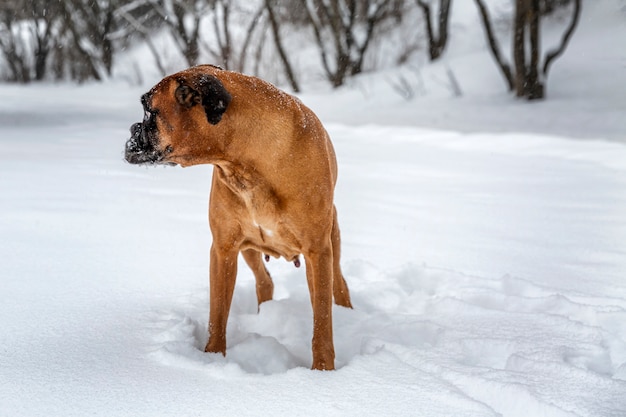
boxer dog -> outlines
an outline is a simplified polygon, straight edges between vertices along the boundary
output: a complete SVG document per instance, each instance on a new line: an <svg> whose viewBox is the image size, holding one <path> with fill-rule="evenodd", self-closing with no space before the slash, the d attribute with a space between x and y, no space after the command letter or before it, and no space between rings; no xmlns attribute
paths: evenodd
<svg viewBox="0 0 626 417"><path fill-rule="evenodd" d="M334 370L334 351L332 325L332 302L351 309L349 292L340 268L340 233L333 199L337 175L336 157L329 136L316 115L296 98L260 79L203 64L166 77L140 98L145 112L143 121L130 126L131 138L126 142L125 159L132 164L159 164L187 166L210 163L214 166L209 206L209 221L213 239L210 251L210 288L209 337L204 351L226 354L226 328L237 272L237 259L240 252L255 276L258 304L273 298L273 282L263 263L263 257L282 257L300 267L299 256L303 254L313 313L312 369Z"/></svg>

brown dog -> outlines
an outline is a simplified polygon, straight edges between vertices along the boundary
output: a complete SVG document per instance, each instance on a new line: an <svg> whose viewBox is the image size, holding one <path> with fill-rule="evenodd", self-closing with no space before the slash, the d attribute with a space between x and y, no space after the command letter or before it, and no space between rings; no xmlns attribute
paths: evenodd
<svg viewBox="0 0 626 417"><path fill-rule="evenodd" d="M299 266L299 255L303 254L306 264L306 274L313 310L314 323L312 345L314 369L334 370L334 351L332 329L332 300L342 306L351 307L349 292L340 268L340 237L333 197L337 174L336 156L327 132L313 112L298 100L260 79L210 66L197 66L167 77L142 96L144 120L131 126L131 137L126 144L125 160L134 164L165 164L187 166L199 164L214 164L209 210L209 215L213 241L210 253L210 300L209 339L204 351L226 353L226 327L237 271L237 259L239 251L254 273L258 304L273 298L273 282L262 261L263 256L283 257Z"/></svg>

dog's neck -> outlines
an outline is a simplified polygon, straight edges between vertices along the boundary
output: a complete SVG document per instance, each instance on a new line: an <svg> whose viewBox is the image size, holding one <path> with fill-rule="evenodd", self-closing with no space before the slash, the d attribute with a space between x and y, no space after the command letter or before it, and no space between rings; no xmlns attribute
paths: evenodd
<svg viewBox="0 0 626 417"><path fill-rule="evenodd" d="M260 175L256 171L254 167L241 164L236 164L229 161L219 161L213 164L215 167L215 175L218 174L218 179L234 193L240 195L243 199L251 198L253 193L263 188L270 187L266 180Z"/></svg>
<svg viewBox="0 0 626 417"><path fill-rule="evenodd" d="M244 192L253 188L254 182L251 176L245 171L247 171L245 167L238 166L229 161L220 161L214 164L215 168L219 174L220 178L233 192L238 193Z"/></svg>

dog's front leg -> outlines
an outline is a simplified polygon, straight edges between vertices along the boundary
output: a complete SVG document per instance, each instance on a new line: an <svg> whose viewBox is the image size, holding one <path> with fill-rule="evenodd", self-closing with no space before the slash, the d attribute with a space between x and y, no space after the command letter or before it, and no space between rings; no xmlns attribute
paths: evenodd
<svg viewBox="0 0 626 417"><path fill-rule="evenodd" d="M313 312L313 337L312 341L313 361L312 368L320 370L333 370L335 357L333 341L332 321L333 277L332 247L329 241L321 250L312 251L307 255L305 254L307 281L308 281Z"/></svg>
<svg viewBox="0 0 626 417"><path fill-rule="evenodd" d="M210 254L210 302L209 325L209 337L208 342L205 348L205 352L222 353L224 356L226 352L226 327L236 279L237 269L237 262L238 250L227 250L221 249L213 242Z"/></svg>

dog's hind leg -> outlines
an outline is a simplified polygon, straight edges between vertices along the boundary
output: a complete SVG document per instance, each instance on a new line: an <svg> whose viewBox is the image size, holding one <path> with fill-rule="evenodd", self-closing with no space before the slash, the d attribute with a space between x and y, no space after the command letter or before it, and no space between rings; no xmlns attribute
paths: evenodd
<svg viewBox="0 0 626 417"><path fill-rule="evenodd" d="M313 361L312 368L319 370L334 370L334 361L335 355L334 351L332 321L333 278L332 251L331 242L325 242L315 245L315 249L304 253L306 268L307 281L310 293L313 312L313 334L312 343Z"/></svg>
<svg viewBox="0 0 626 417"><path fill-rule="evenodd" d="M333 224L331 234L333 257L333 292L335 303L343 307L352 308L348 286L342 274L340 264L340 255L341 251L340 246L341 244L340 233L338 225L336 208L333 208Z"/></svg>
<svg viewBox="0 0 626 417"><path fill-rule="evenodd" d="M259 305L264 302L272 299L274 286L272 279L263 262L261 253L253 249L246 249L241 252L244 259L254 274L256 282L256 289L258 304Z"/></svg>

